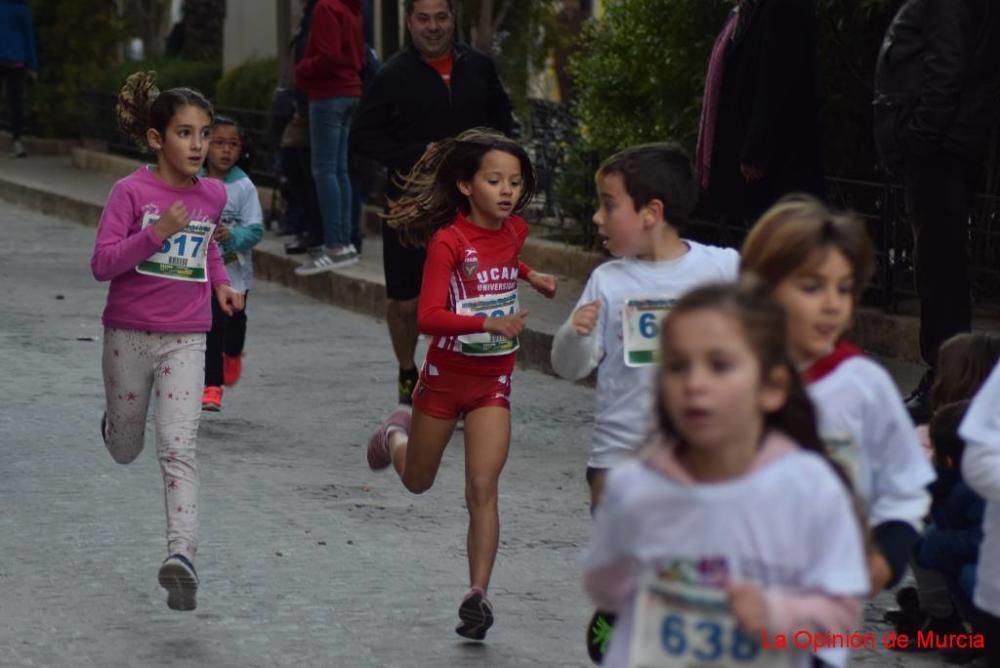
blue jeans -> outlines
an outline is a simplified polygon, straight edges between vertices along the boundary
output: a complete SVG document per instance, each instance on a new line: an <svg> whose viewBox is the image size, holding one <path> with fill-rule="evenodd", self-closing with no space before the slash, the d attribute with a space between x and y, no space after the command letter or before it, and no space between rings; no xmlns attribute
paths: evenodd
<svg viewBox="0 0 1000 668"><path fill-rule="evenodd" d="M321 100L312 100L309 104L311 152L311 163L323 225L325 245L330 248L351 244L352 219L351 214L351 185L348 170L348 142L352 115L360 99L353 97L339 97Z"/></svg>

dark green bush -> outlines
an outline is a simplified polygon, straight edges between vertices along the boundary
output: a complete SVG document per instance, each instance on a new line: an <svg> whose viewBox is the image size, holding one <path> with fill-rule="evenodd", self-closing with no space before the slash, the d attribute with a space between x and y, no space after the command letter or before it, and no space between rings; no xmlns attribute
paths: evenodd
<svg viewBox="0 0 1000 668"><path fill-rule="evenodd" d="M266 111L270 108L271 99L278 80L278 64L276 58L267 58L248 61L226 72L218 82L215 102L219 107Z"/></svg>
<svg viewBox="0 0 1000 668"><path fill-rule="evenodd" d="M118 58L120 44L125 32L123 22L118 18L114 3L95 3L91 0L35 0L31 4L34 15L40 64L38 81L32 88L30 133L50 137L69 137L78 135L83 104L83 92L94 86L108 66Z"/></svg>
<svg viewBox="0 0 1000 668"><path fill-rule="evenodd" d="M732 4L705 0L620 0L608 3L604 18L589 22L582 35L583 47L569 67L579 94L573 110L579 120L578 141L572 142L559 185L559 202L566 213L588 226L594 204L592 167L617 150L634 143L669 139L680 142L694 153L709 52ZM849 3L838 0L819 0L817 11L819 30L818 64L825 163L828 175L879 179L871 126L872 79L880 42L900 0L861 0Z"/></svg>
<svg viewBox="0 0 1000 668"><path fill-rule="evenodd" d="M198 90L211 99L215 96L217 82L221 73L221 65L217 62L203 62L173 58L125 62L109 69L101 79L99 91L105 93L117 93L121 86L130 74L138 71L153 70L157 72L157 85L162 90L174 87L189 87Z"/></svg>
<svg viewBox="0 0 1000 668"><path fill-rule="evenodd" d="M582 47L569 67L578 92L573 110L579 122L578 140L571 144L558 188L560 205L565 213L581 222L588 233L596 199L593 182L594 168L606 157L628 145L653 141L676 140L692 148L696 139L705 69L712 44L729 8L726 4L702 0L624 0L608 4L604 18L588 23L582 36Z"/></svg>

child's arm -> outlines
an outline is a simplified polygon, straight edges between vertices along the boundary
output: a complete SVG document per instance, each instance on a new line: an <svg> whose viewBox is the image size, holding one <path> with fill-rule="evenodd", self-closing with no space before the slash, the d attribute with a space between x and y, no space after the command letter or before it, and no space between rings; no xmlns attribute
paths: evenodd
<svg viewBox="0 0 1000 668"><path fill-rule="evenodd" d="M572 314L556 333L549 358L553 368L559 376L572 380L579 380L588 376L599 364L603 356L603 334L606 311L603 307L597 280L592 276L588 282Z"/></svg>
<svg viewBox="0 0 1000 668"><path fill-rule="evenodd" d="M260 242L263 237L263 215L257 189L251 185L243 193L243 197L240 207L239 216L240 224L232 226L230 230L230 238L224 244L225 250L239 252L250 250Z"/></svg>
<svg viewBox="0 0 1000 668"><path fill-rule="evenodd" d="M861 620L862 606L860 599L850 596L838 596L819 594L794 594L777 590L766 591L752 583L735 583L727 586L730 608L740 627L747 636L757 638L766 633L770 635L783 634L790 636L802 630L818 633L842 633L856 629Z"/></svg>
<svg viewBox="0 0 1000 668"><path fill-rule="evenodd" d="M148 225L136 234L129 235L129 231L139 213L126 186L119 182L112 190L101 216L91 261L92 275L99 281L108 281L128 272L155 253L169 234L161 235L160 229L168 231L186 226L186 208L183 213L175 212L176 204L163 215L156 225Z"/></svg>
<svg viewBox="0 0 1000 668"><path fill-rule="evenodd" d="M875 467L875 479L869 515L874 545L888 567L888 581L872 583L883 588L895 586L905 572L931 501L927 486L935 478L934 473L920 445L914 425L905 410L892 379L879 367L876 375L872 377L874 387L865 414L865 439L876 447L868 447L869 452L877 452L877 460L872 462Z"/></svg>
<svg viewBox="0 0 1000 668"><path fill-rule="evenodd" d="M810 522L801 535L801 553L788 558L797 557L805 567L795 591L777 588L762 589L756 584L735 582L728 586L731 607L742 629L753 637L761 632L792 634L803 629L819 632L840 632L856 629L861 619L861 600L870 588L860 522L854 510L846 487L828 470L812 479L814 493L808 514Z"/></svg>

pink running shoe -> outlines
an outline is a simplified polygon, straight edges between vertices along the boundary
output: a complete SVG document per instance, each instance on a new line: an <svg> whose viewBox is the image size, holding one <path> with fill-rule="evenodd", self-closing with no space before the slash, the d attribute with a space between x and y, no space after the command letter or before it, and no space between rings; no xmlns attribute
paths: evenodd
<svg viewBox="0 0 1000 668"><path fill-rule="evenodd" d="M381 470L388 467L392 462L391 452L389 446L389 427L398 427L405 433L409 434L411 419L410 411L402 408L398 408L384 420L370 437L367 449L367 459L371 470Z"/></svg>

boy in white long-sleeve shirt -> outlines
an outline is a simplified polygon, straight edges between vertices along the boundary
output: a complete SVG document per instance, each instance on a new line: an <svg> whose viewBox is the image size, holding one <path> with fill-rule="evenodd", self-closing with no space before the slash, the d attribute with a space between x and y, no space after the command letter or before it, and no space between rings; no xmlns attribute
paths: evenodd
<svg viewBox="0 0 1000 668"><path fill-rule="evenodd" d="M649 432L660 322L674 301L692 288L706 282L734 280L738 272L739 256L736 251L687 241L679 235L698 199L698 189L688 156L675 144L659 143L630 147L609 158L595 175L601 204L593 219L610 253L618 258L595 268L573 313L556 334L551 353L552 368L562 377L578 381L597 369L595 422L587 471L593 509L599 501L608 469L640 448Z"/></svg>
<svg viewBox="0 0 1000 668"><path fill-rule="evenodd" d="M967 484L986 499L987 504L983 524L983 541L981 545L974 594L974 604L982 614L975 629L985 637L989 667L1000 666L1000 365L997 365L985 384L975 397L958 432L966 444L962 459L962 473Z"/></svg>

